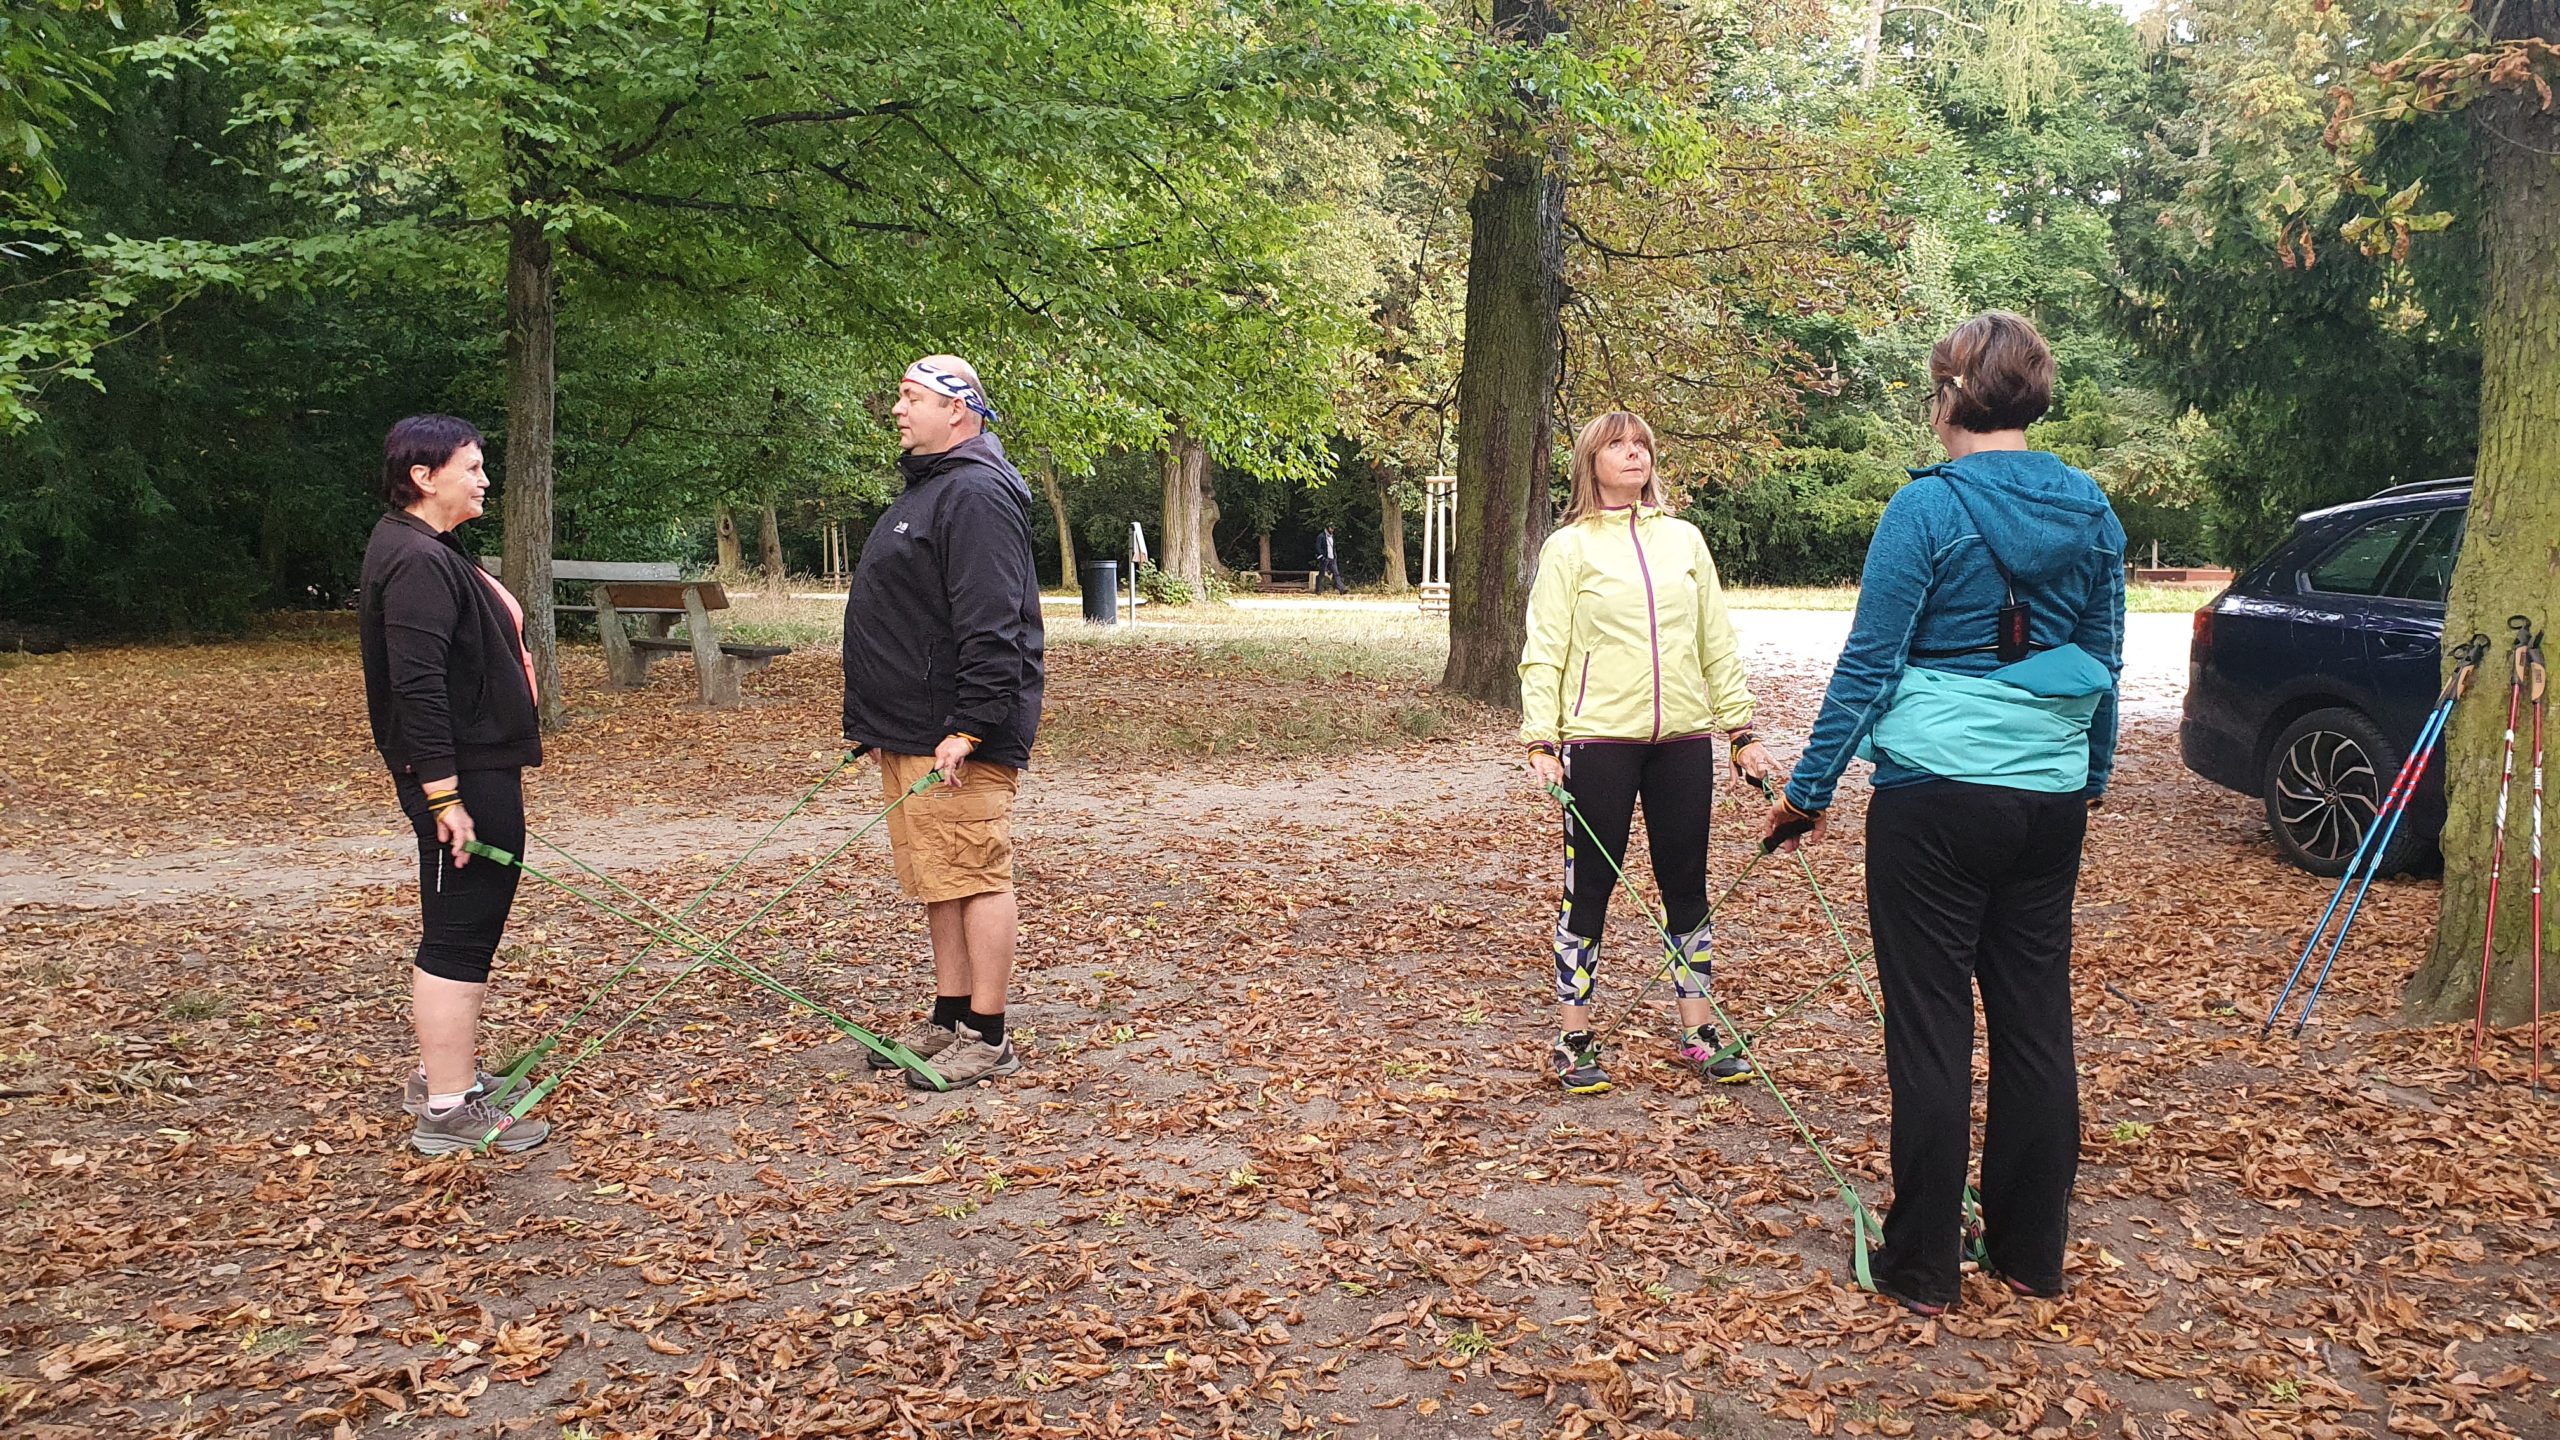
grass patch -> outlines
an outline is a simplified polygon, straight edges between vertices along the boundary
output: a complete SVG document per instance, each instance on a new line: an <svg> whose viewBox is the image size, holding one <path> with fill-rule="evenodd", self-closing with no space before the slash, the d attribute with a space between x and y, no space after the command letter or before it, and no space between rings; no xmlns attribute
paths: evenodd
<svg viewBox="0 0 2560 1440"><path fill-rule="evenodd" d="M166 1018L178 1021L194 1021L216 1018L228 1013L229 1003L213 991L199 989L181 990L173 995L164 1008Z"/></svg>

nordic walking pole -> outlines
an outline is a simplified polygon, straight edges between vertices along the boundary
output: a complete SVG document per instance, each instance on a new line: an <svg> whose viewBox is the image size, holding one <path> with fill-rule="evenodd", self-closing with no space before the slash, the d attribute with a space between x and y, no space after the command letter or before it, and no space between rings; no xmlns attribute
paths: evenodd
<svg viewBox="0 0 2560 1440"><path fill-rule="evenodd" d="M2366 868L2344 920L2331 940L2321 967L2292 1028L2292 1034L2297 1038L2305 1031L2312 1010L2339 955L2348 932L2360 913L2362 903L2381 870L2381 860L2408 810L2409 795L2402 795L2400 804L2389 812L2387 819L2378 811L2380 839L2373 863ZM2443 743L2444 731L2440 726L2431 739L2426 753L2430 756Z"/></svg>
<svg viewBox="0 0 2560 1440"><path fill-rule="evenodd" d="M2539 1096L2542 1054L2542 972L2543 922L2542 912L2543 874L2542 819L2544 799L2544 749L2547 673L2542 652L2542 635L2535 634L2529 654L2530 686L2533 700L2531 868L2531 1093Z"/></svg>
<svg viewBox="0 0 2560 1440"><path fill-rule="evenodd" d="M778 832L782 826L809 804L837 776L874 748L867 744L856 744L740 855L726 867L676 915L679 921L687 920ZM563 1035L644 961L659 940L655 936L601 985L562 1023L499 1069L510 1082L520 1078L555 1049Z"/></svg>
<svg viewBox="0 0 2560 1440"><path fill-rule="evenodd" d="M2445 683L2403 767L2383 799L2296 962L2284 986L2262 1024L2261 1039L2267 1039L2306 970L2340 904L2370 854L2378 861L2388 848L2388 836L2383 836L2385 812L2407 803L2424 772L2432 747L2448 722L2453 705L2467 690L2476 664L2490 642L2486 634L2476 634L2470 642L2455 650L2456 669Z"/></svg>
<svg viewBox="0 0 2560 1440"><path fill-rule="evenodd" d="M2509 707L2505 730L2501 780L2493 822L2493 849L2484 919L2484 935L2471 1054L2470 1073L2475 1081L2480 1074L2487 1029L2486 1004L2497 919L2497 901L2502 867L2508 804L2514 771L2516 725L2527 680L2525 654L2530 641L2531 622L2527 617L2513 616L2508 623L2515 637Z"/></svg>

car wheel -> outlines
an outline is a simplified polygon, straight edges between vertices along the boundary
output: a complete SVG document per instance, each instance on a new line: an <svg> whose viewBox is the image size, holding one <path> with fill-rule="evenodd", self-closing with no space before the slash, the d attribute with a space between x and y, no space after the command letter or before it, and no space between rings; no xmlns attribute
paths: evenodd
<svg viewBox="0 0 2560 1440"><path fill-rule="evenodd" d="M2294 865L2320 876L2342 876L2366 841L2382 801L2396 777L2403 758L2368 717L2355 710L2334 707L2299 717L2281 733L2270 751L2262 789L2267 817L2278 848ZM2404 824L2394 830L2380 868L2385 875L2406 869L2430 838Z"/></svg>

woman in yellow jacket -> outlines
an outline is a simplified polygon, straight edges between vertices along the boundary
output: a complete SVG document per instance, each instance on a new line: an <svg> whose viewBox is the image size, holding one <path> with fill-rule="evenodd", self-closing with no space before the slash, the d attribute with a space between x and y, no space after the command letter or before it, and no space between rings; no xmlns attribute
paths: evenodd
<svg viewBox="0 0 2560 1440"><path fill-rule="evenodd" d="M1585 424L1572 448L1570 504L1540 553L1520 671L1528 763L1541 783L1562 785L1575 801L1566 818L1563 901L1552 940L1559 1011L1550 1069L1568 1093L1593 1094L1610 1088L1590 1019L1599 946L1615 875L1608 860L1583 855L1585 843L1623 864L1637 799L1643 802L1653 865L1674 943L1667 957L1680 1012L1680 1059L1709 1079L1730 1084L1753 1077L1740 1057L1714 1058L1724 1044L1712 1023L1706 851L1720 744L1741 776L1756 781L1776 774L1773 760L1751 731L1754 708L1712 559L1698 529L1665 510L1649 425L1635 414L1612 411Z"/></svg>

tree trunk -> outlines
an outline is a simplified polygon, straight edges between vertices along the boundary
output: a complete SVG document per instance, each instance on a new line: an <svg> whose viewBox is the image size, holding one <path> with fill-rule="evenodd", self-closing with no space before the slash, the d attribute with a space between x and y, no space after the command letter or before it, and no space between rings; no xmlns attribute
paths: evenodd
<svg viewBox="0 0 2560 1440"><path fill-rule="evenodd" d="M1052 511L1057 533L1063 587L1081 593L1081 581L1074 538L1054 459L1044 456L1037 469L1047 499Z"/></svg>
<svg viewBox="0 0 2560 1440"><path fill-rule="evenodd" d="M1178 430L1171 438L1164 460L1163 524L1158 565L1166 576L1187 584L1196 596L1202 593L1202 556L1210 552L1204 538L1214 512L1208 492L1208 458L1204 445Z"/></svg>
<svg viewBox="0 0 2560 1440"><path fill-rule="evenodd" d="M503 564L505 580L524 610L524 636L534 664L542 729L557 730L565 716L560 687L552 577L557 293L553 245L540 218L520 210L510 222L506 299L508 333L506 346L507 438Z"/></svg>
<svg viewBox="0 0 2560 1440"><path fill-rule="evenodd" d="M2551 442L2560 431L2560 172L2547 157L2560 152L2560 114L2508 95L2483 102L2477 138L2488 186L2482 235L2486 261L2482 346L2481 437L2468 524L2449 599L2445 630L2449 642L2483 631L2495 641L2468 700L2457 707L2449 736L2444 880L2434 949L2404 990L2404 1016L2412 1022L2472 1018L2478 1002L2488 883L2511 674L2508 618L2519 613L2560 630L2560 452ZM2488 997L2492 1023L2519 1024L2530 1016L2531 698L2518 723L2516 773L2507 808L2508 836ZM2509 0L2498 37L2560 39L2560 0Z"/></svg>
<svg viewBox="0 0 2560 1440"><path fill-rule="evenodd" d="M786 563L778 527L777 509L773 504L762 506L760 517L760 545L764 586L768 595L778 598L787 593Z"/></svg>
<svg viewBox="0 0 2560 1440"><path fill-rule="evenodd" d="M1867 0L1862 41L1860 49L1860 72L1859 89L1872 91L1878 78L1883 23L1889 0Z"/></svg>
<svg viewBox="0 0 2560 1440"><path fill-rule="evenodd" d="M1388 593L1403 594L1410 590L1406 559L1402 487L1385 467L1373 464L1372 470L1378 486L1381 507L1383 578Z"/></svg>
<svg viewBox="0 0 2560 1440"><path fill-rule="evenodd" d="M716 518L717 573L723 580L732 580L743 573L743 559L742 542L733 512L726 504L717 507Z"/></svg>
<svg viewBox="0 0 2560 1440"><path fill-rule="evenodd" d="M1206 598L1205 580L1211 576L1224 577L1226 569L1217 551L1214 531L1222 516L1222 510L1217 500L1206 452L1202 449L1197 460L1199 474L1200 500L1196 523L1196 534L1200 573L1203 579L1202 598Z"/></svg>
<svg viewBox="0 0 2560 1440"><path fill-rule="evenodd" d="M1525 609L1536 553L1550 526L1555 398L1561 374L1563 158L1530 114L1496 119L1487 164L1468 203L1472 225L1458 394L1457 492L1451 563L1451 644L1443 683L1449 690L1504 708L1519 708L1517 666L1525 641ZM1502 41L1532 48L1564 29L1547 0L1495 0L1492 13Z"/></svg>
<svg viewBox="0 0 2560 1440"><path fill-rule="evenodd" d="M1266 530L1260 533L1258 539L1258 570L1266 584L1269 580L1273 569L1270 532Z"/></svg>

